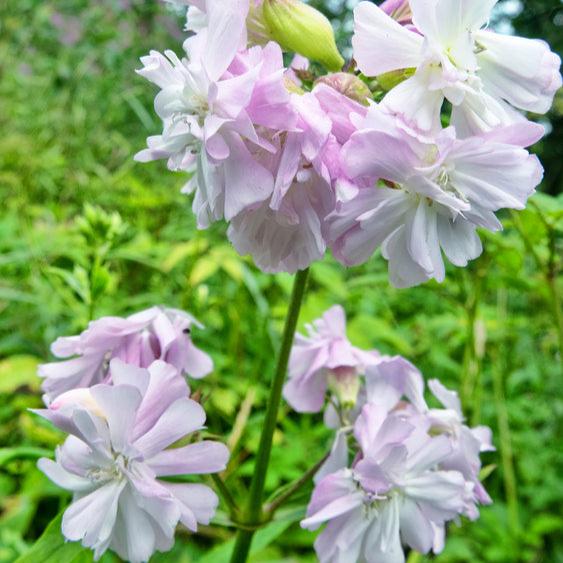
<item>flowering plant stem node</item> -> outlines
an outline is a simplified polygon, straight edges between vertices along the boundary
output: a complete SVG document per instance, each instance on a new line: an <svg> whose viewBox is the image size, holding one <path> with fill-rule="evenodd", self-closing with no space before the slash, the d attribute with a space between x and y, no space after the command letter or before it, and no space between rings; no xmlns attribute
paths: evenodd
<svg viewBox="0 0 563 563"><path fill-rule="evenodd" d="M249 500L244 515L243 521L249 526L260 521L263 510L262 506L265 483L270 457L273 435L275 430L279 408L281 402L282 390L287 371L289 357L293 342L298 319L306 288L309 270L307 269L296 272L291 299L285 322L281 346L278 357L277 366L271 386L266 413L258 450L249 496ZM254 530L240 530L238 533L233 553L231 559L231 563L243 563L247 560L254 532Z"/></svg>

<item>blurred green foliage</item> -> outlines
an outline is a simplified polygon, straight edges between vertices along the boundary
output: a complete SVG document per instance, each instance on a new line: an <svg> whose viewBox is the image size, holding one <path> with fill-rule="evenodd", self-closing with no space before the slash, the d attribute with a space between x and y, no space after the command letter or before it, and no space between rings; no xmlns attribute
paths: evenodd
<svg viewBox="0 0 563 563"><path fill-rule="evenodd" d="M0 563L52 561L40 545L28 551L42 533L52 538L56 525L44 530L70 498L35 469L36 458L48 454L64 436L26 410L41 405L36 363L49 359L49 344L58 336L82 331L89 319L108 314L124 315L158 303L188 309L207 326L193 335L198 345L212 353L216 366L214 374L196 384L209 415L208 429L228 442L233 456L224 478L236 497L242 496L253 468L272 365L291 286L291 277L261 275L248 260L239 258L226 241L224 224L200 233L195 227L188 199L179 193L185 178L166 171L163 163L137 165L131 157L159 127L152 109L152 89L133 73L139 57L150 49L180 48L181 20L167 8L151 0L58 0L56 4L30 0L4 0L0 5L0 188L3 208L0 218ZM524 213L503 215L504 233L484 236L486 252L467 269L450 269L445 283L398 291L388 286L385 262L378 256L362 267L346 270L330 258L312 267L312 280L300 322L310 321L335 302L344 305L349 314L349 335L356 345L404 355L419 366L427 378L436 376L461 392L469 422L492 425L498 452L486 455L487 486L496 503L483 509L480 521L451 526L446 549L437 562L563 562L563 465L560 446L563 399L561 395L561 243L563 198L538 193ZM320 416L297 415L283 408L267 485L268 493L297 477L324 454L331 440ZM313 561L313 534L299 529L305 495L255 538L252 561ZM232 534L225 511L195 538L181 531L173 552L155 556L154 561L224 561ZM534 0L513 22L521 34L544 37L562 47L560 3ZM554 132L537 147L547 168L547 192L561 192L561 101L549 117ZM349 29L341 1L323 4L339 22L342 34ZM70 545L57 561L91 561L90 555ZM544 14L543 25L530 14ZM423 561L414 553L410 561Z"/></svg>

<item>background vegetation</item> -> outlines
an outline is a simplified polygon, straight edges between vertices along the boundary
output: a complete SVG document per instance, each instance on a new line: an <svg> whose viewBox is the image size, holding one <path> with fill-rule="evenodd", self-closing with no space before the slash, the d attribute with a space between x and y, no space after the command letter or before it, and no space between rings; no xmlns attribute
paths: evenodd
<svg viewBox="0 0 563 563"><path fill-rule="evenodd" d="M60 442L62 435L26 410L41 404L36 364L49 359L49 344L59 335L78 333L90 319L107 314L122 315L159 303L191 310L207 327L193 338L215 358L216 372L197 385L209 415L209 429L225 438L234 453L225 478L236 494L242 494L253 469L251 459L257 445L272 362L291 285L290 276L265 276L230 248L221 224L204 233L196 231L188 199L179 192L186 178L167 172L163 163L136 164L131 157L160 126L152 110L153 90L134 73L139 57L151 49L180 48L182 20L166 6L151 0L56 0L3 0L0 4L0 338L0 562L62 560L27 550L69 499L35 468L36 457ZM561 359L561 263L563 143L563 96L558 97L553 112L543 120L551 132L537 147L547 171L542 190L523 213L503 215L504 233L485 237L486 253L466 269L450 269L446 282L397 292L388 285L385 261L376 257L363 267L346 270L330 258L313 266L311 288L300 320L310 321L335 302L344 305L349 315L349 335L356 345L404 355L422 368L426 378L437 376L460 391L469 421L492 426L498 451L486 456L486 484L496 503L483 509L480 521L451 526L447 547L438 562L563 562L561 423L563 419ZM284 408L267 483L269 492L298 476L323 455L331 441L320 416L298 416ZM563 12L559 0L535 0L524 3L502 2L494 23L504 30L548 40L556 51L563 49ZM313 535L298 527L305 497L257 537L252 561L313 561ZM153 558L158 561L221 563L228 551L231 531L220 516L196 538L181 533L174 552ZM342 1L316 2L334 18L342 43L350 30L349 13ZM75 545L67 547L65 561L91 561L91 556Z"/></svg>

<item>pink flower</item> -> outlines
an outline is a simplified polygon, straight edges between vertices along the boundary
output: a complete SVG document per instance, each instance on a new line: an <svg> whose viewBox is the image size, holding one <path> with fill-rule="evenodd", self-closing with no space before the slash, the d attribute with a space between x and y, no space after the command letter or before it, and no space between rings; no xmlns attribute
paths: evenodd
<svg viewBox="0 0 563 563"><path fill-rule="evenodd" d="M47 403L61 394L72 389L88 387L103 382L110 376L109 361L113 358L119 358L131 365L147 368L157 358L173 365L181 373L185 373L194 378L201 378L211 372L213 365L211 357L194 346L189 334L192 325L201 326L191 315L179 310L154 307L126 318L114 317L105 317L92 322L84 332L76 336L58 338L52 345L52 352L56 357L71 359L40 365L38 376L45 378L42 386Z"/></svg>
<svg viewBox="0 0 563 563"><path fill-rule="evenodd" d="M56 462L42 457L37 466L55 483L73 493L73 503L63 512L62 533L69 541L81 541L84 546L93 549L97 560L109 547L123 559L133 562L147 561L155 551L167 551L173 546L175 526L180 522L194 532L200 523L208 524L219 502L215 493L205 485L172 483L159 479L166 476L219 472L225 468L230 453L222 443L204 441L170 449L173 443L203 428L206 414L200 405L189 398L186 383L173 366L160 361L153 362L148 369L134 367L114 358L111 363L113 385L101 384L81 392L77 399L75 390L60 399L57 410L48 409L35 412L71 434L56 452Z"/></svg>
<svg viewBox="0 0 563 563"><path fill-rule="evenodd" d="M347 467L349 458L347 435L351 432L352 427L366 404L375 405L382 413L399 412L403 418L423 415L429 410L424 398L424 381L421 373L413 364L400 356L376 358L375 354L375 361L367 362L364 371L364 376L354 404L348 408L340 403L332 402L327 405L324 415L324 421L327 427L336 429L336 433L329 457L315 476L315 482L330 473ZM356 377L357 385L360 378Z"/></svg>
<svg viewBox="0 0 563 563"><path fill-rule="evenodd" d="M298 71L307 71L310 65L310 61L305 57L295 53L288 69L286 70L285 75L286 79L298 87L302 87L302 82L298 75Z"/></svg>
<svg viewBox="0 0 563 563"><path fill-rule="evenodd" d="M271 139L273 144L278 143L277 153L273 155L264 151L257 157L273 172L275 179L274 187L271 197L254 206L250 206L232 219L228 232L229 238L240 255L250 254L259 268L266 272L293 272L305 268L325 254L326 244L323 234L324 219L334 210L335 197L328 168L323 160L323 152L328 146L331 136L331 122L312 94L291 94L291 103L299 118L295 127L282 134L278 132Z"/></svg>
<svg viewBox="0 0 563 563"><path fill-rule="evenodd" d="M307 326L308 336L296 335L289 362L289 379L284 388L284 397L295 410L301 412L319 412L324 405L327 388L331 387L340 394L340 398L348 399L354 405L360 388L360 375L366 372L367 367L375 364L381 359L377 351L368 352L353 346L346 336L346 323L345 312L341 306L335 305L325 312L322 317Z"/></svg>
<svg viewBox="0 0 563 563"><path fill-rule="evenodd" d="M467 481L473 482L473 496L468 500L465 512L469 518L476 519L479 514L476 504L491 504L492 501L479 479L479 475L481 468L480 453L496 450L492 444L490 427L482 426L470 428L465 425L459 398L456 392L447 390L438 380L434 379L428 382L429 387L434 395L443 405L445 409L430 409L427 414L433 434L445 434L450 437L453 448L451 453L441 464L442 468L461 472Z"/></svg>
<svg viewBox="0 0 563 563"><path fill-rule="evenodd" d="M437 531L463 511L468 487L461 473L436 469L437 465L450 453L451 447L446 436L432 438L397 415L389 415L377 406L367 404L355 424L355 435L361 449L361 455L350 469L343 469L325 477L316 485L307 512L307 517L301 524L303 528L314 529L324 522L329 523L315 541L315 548L321 563L338 561L342 558L352 561L363 560L380 563L392 563L404 561L403 544L425 554L434 547Z"/></svg>
<svg viewBox="0 0 563 563"><path fill-rule="evenodd" d="M387 413L400 408L412 407L414 413L425 413L428 409L424 396L424 381L421 373L412 363L400 356L383 357L379 362L368 366L365 373L366 387L366 402L377 406ZM408 399L408 403L401 405L402 398Z"/></svg>
<svg viewBox="0 0 563 563"><path fill-rule="evenodd" d="M367 114L368 108L356 100L365 98L365 93L359 90L356 84L357 78L340 72L336 75L331 75L315 86L312 92L318 101L322 109L330 119L332 124L331 131L337 141L341 145L345 144L357 129L356 124L361 123ZM343 75L351 79L342 78Z"/></svg>
<svg viewBox="0 0 563 563"><path fill-rule="evenodd" d="M380 9L400 24L412 30L416 29L412 24L412 12L409 4L409 0L384 0L379 6Z"/></svg>
<svg viewBox="0 0 563 563"><path fill-rule="evenodd" d="M194 173L184 192L195 192L193 206L200 228L206 228L213 222L224 218L229 221L241 212L266 200L274 191L274 175L254 155L258 149L275 154L277 146L269 140L276 131L294 128L297 117L290 104L290 97L284 85L284 65L280 47L274 43L241 51L224 51L222 42L206 47L206 32L200 32L186 44L190 58L180 60L170 51L165 52L170 62L156 52L142 59L145 68L137 71L162 89L155 99L155 109L164 122L163 134L148 139L149 148L137 154L136 159L144 162L167 157L169 168ZM227 20L223 25L230 27L233 23Z"/></svg>
<svg viewBox="0 0 563 563"><path fill-rule="evenodd" d="M238 42L238 49L245 49L248 43L255 44L266 44L269 39L269 33L262 16L262 0L166 0L189 6L187 14L186 30L198 32L203 32L207 35L206 48L211 49L218 45L223 45L228 48Z"/></svg>
<svg viewBox="0 0 563 563"><path fill-rule="evenodd" d="M372 183L370 188L360 189L352 200L340 203L337 210L330 219L329 237L334 255L347 266L366 262L377 247L381 246L383 256L389 261L390 280L396 287L409 287L433 278L442 282L445 275L442 251L453 264L461 266L480 255L482 248L475 228L480 227L494 231L502 228L494 213L502 208L522 209L542 177L542 169L537 158L523 149L541 136L542 126L523 123L463 140L456 139L453 128L444 129L433 139L416 138L398 121L373 105L360 131L353 134L342 150L344 168L350 178Z"/></svg>
<svg viewBox="0 0 563 563"><path fill-rule="evenodd" d="M461 0L451 0L446 7L444 3L422 0L410 0L413 23L419 33L409 31L372 3L362 1L355 9L355 33L352 41L355 59L361 71L368 76L375 76L399 69L415 69L415 74L391 90L384 99L383 105L404 118L409 125L424 131L440 129L440 111L445 98L453 105L452 122L461 136L487 131L496 127L509 125L523 119L513 108L544 114L552 104L554 94L561 85L560 60L545 42L497 34L482 28L489 18L490 10L497 1L475 2L469 7Z"/></svg>

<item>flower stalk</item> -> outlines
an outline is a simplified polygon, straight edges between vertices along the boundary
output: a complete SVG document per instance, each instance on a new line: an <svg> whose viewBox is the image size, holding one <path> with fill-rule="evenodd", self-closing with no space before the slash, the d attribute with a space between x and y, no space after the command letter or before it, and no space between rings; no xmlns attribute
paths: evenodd
<svg viewBox="0 0 563 563"><path fill-rule="evenodd" d="M271 516L298 491L310 481L328 459L330 452L329 452L313 466L306 471L302 476L291 483L278 495L264 507L264 512L270 516Z"/></svg>
<svg viewBox="0 0 563 563"><path fill-rule="evenodd" d="M271 452L273 436L275 430L279 408L281 401L283 384L286 376L289 358L299 315L306 288L309 269L298 271L295 277L291 300L287 314L276 369L272 383L262 432L261 436L246 510L243 516L243 523L253 528L260 524L263 513L262 504L266 478ZM244 563L248 556L255 529L241 530L238 533L231 561L233 563Z"/></svg>

